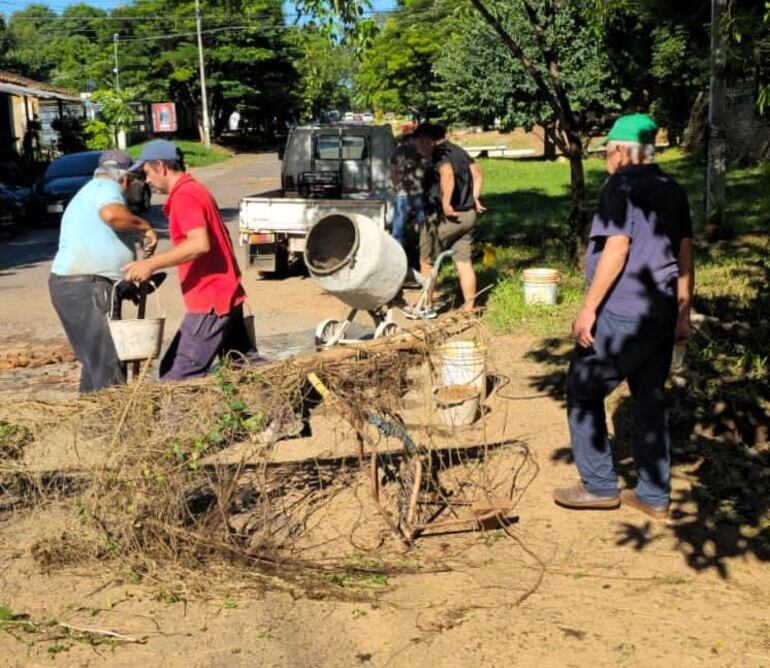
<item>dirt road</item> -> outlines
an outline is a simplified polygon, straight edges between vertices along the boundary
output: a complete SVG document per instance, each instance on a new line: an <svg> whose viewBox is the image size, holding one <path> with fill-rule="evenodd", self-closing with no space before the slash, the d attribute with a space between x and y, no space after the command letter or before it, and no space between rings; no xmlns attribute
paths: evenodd
<svg viewBox="0 0 770 668"><path fill-rule="evenodd" d="M229 580L228 571L212 570L209 586L191 594L184 576L149 571L142 583L121 563L90 563L50 571L33 557L41 555L37 542L68 534L74 518L53 505L0 517L0 604L13 614L30 616L0 623L0 654L7 666L141 666L194 667L269 666L280 668L375 666L397 668L431 665L440 668L559 666L708 666L758 668L770 666L770 574L761 555L752 552L751 541L699 520L691 470L681 465L674 469L673 522L660 525L628 508L602 512L571 512L554 506L550 490L576 479L569 455L564 409L557 397L537 389L550 371L531 359L537 340L508 335L490 342L490 365L495 374L509 379L480 428L490 443L504 435L532 456L517 485L522 494L510 532L443 533L419 539L412 549L399 548L370 504L366 470L311 525L326 539L310 541L322 562L334 557L350 564L392 563L418 566L416 573L366 581L371 600L349 601L274 589L270 579ZM112 642L101 636L65 635L57 623L125 635L140 642ZM316 445L328 447L351 436L341 426L316 430ZM277 443L278 455L288 458L307 451L308 438ZM629 461L623 458L621 469L627 485Z"/></svg>
<svg viewBox="0 0 770 668"><path fill-rule="evenodd" d="M316 542L319 561L333 556L359 566L387 558L390 563L419 566L414 573L371 581L375 594L361 602L306 596L255 578L235 589L223 587L228 573L213 571L211 588L191 594L184 579L147 572L143 581L114 561L48 571L34 555L38 541L65 533L64 511L55 504L0 515L0 655L7 666L267 666L301 668L308 666L458 667L662 665L770 667L770 573L767 555L749 532L704 515L699 503L708 489L698 483L698 463L683 464L687 441L674 442L672 522L660 525L628 508L598 513L565 511L552 504L551 489L575 480L560 389L561 366L535 361L548 358L539 339L507 334L490 340L489 369L507 381L480 430L496 425L482 440L491 444L503 436L526 449L533 482L518 481L522 496L509 534L499 531L442 534L420 539L412 549L388 547L389 533L370 505L366 470L318 522L318 530L336 540ZM0 245L0 296L4 300L0 337L10 341L62 339L59 324L47 298L46 279L56 242L56 230L37 231ZM263 344L275 356L309 345L312 329L321 317L345 313L340 303L322 294L311 280L298 277L266 282L247 270L244 280ZM216 195L234 233L239 197L275 184L279 165L274 156L240 156L225 164L195 171ZM0 418L14 399L75 392L76 365L59 362L45 369L0 374ZM178 284L173 273L160 291L172 333L182 314ZM53 405L32 403L53 426L52 455L62 456L64 428ZM352 434L344 424L337 429L317 429L314 445L322 452ZM300 438L277 443L278 454L290 460L308 454L311 439ZM626 485L634 485L628 456L618 461ZM62 632L61 623L98 631L87 636ZM112 631L140 642L104 640ZM72 446L79 458L85 445L76 441ZM152 219L160 222L156 198Z"/></svg>

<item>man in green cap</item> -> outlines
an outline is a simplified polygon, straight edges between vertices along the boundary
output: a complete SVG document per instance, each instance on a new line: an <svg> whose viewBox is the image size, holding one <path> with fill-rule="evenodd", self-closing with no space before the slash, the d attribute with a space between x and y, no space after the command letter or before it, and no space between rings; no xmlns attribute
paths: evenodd
<svg viewBox="0 0 770 668"><path fill-rule="evenodd" d="M571 331L576 344L567 382L568 420L573 454L581 480L575 486L553 490L556 504L573 509L607 509L627 505L659 520L668 517L670 492L669 436L664 403L664 384L668 374L674 343L685 343L690 334L690 308L694 282L692 228L686 192L654 163L654 140L657 129L653 120L645 114L630 114L616 120L606 141L608 178L601 191L592 224L585 265L588 289ZM637 477L636 489L618 492L618 483L607 436L604 398L624 380L628 380L632 398L636 432L633 448Z"/></svg>

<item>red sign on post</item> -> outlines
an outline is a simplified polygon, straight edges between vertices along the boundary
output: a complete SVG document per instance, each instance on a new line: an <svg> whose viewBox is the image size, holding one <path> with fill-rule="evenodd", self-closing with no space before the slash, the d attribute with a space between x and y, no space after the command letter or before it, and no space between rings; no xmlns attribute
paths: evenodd
<svg viewBox="0 0 770 668"><path fill-rule="evenodd" d="M177 131L177 120L176 116L175 103L171 102L165 102L163 103L152 103L152 109L153 131L156 133L170 133Z"/></svg>

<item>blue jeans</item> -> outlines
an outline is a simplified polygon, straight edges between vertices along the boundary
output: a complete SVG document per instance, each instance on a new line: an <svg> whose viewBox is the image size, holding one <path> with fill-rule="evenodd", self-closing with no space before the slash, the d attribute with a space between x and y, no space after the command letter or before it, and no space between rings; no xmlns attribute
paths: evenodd
<svg viewBox="0 0 770 668"><path fill-rule="evenodd" d="M411 217L414 217L420 225L424 224L425 218L423 202L421 195L403 195L401 194L396 196L392 226L392 236L403 246L405 242L405 235L406 227Z"/></svg>
<svg viewBox="0 0 770 668"><path fill-rule="evenodd" d="M636 494L644 503L660 507L669 503L670 487L670 445L664 398L664 384L668 374L674 340L675 314L658 318L628 319L603 311L598 316L594 334L595 340L591 349L576 347L569 371L567 385L568 420L573 454L583 484L587 491L600 496L614 496L618 494L617 477L607 436L604 398L627 378L631 392L636 432L633 451L638 478Z"/></svg>

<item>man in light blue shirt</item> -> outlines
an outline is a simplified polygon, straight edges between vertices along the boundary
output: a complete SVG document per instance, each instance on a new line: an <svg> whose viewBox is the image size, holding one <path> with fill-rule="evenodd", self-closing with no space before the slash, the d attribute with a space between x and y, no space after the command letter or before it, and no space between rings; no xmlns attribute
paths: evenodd
<svg viewBox="0 0 770 668"><path fill-rule="evenodd" d="M49 277L49 289L53 305L58 314L70 344L82 366L80 392L94 391L110 385L124 383L126 379L125 367L118 358L107 324L107 315L120 316L120 301L113 298L113 285L122 279L122 267L135 259L134 243L142 235L145 252L152 253L157 243L157 236L148 222L132 213L125 204L124 194L132 177L127 172L133 160L121 150L108 150L102 154L93 179L80 189L68 205L62 218L59 245Z"/></svg>

